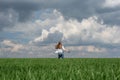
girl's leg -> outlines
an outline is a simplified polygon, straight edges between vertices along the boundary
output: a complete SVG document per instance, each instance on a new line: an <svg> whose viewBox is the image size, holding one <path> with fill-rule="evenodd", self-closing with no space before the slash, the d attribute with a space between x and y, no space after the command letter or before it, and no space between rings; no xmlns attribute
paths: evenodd
<svg viewBox="0 0 120 80"><path fill-rule="evenodd" d="M58 52L58 59L60 59L60 55L61 56Z"/></svg>
<svg viewBox="0 0 120 80"><path fill-rule="evenodd" d="M64 54L61 54L61 58L63 59L64 58Z"/></svg>

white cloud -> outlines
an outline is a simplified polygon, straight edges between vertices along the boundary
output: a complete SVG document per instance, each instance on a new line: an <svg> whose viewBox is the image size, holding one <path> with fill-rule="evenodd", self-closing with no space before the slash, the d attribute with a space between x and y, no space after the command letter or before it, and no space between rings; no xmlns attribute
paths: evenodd
<svg viewBox="0 0 120 80"><path fill-rule="evenodd" d="M113 7L120 6L120 0L105 0L104 7Z"/></svg>
<svg viewBox="0 0 120 80"><path fill-rule="evenodd" d="M41 13L40 18L39 18L33 22L29 22L16 24L13 28L7 29L4 30L6 31L17 32L21 32L24 34L22 35L24 38L28 38L30 39L30 43L35 42L40 42L49 41L49 44L52 41L58 41L58 39L66 41L70 44L77 44L82 42L89 43L97 43L102 44L100 43L107 44L120 44L120 36L119 38L120 30L119 32L120 28L119 26L112 26L103 24L103 21L98 21L98 18L95 16L84 19L81 22L75 19L70 19L66 20L62 14L58 11L57 10L53 10L53 12L45 12ZM57 35L56 33L57 31ZM62 34L62 38L61 36ZM51 36L52 35L54 36ZM32 39L34 40L31 40Z"/></svg>
<svg viewBox="0 0 120 80"><path fill-rule="evenodd" d="M98 18L95 16L84 19L81 22L75 19L68 19L66 20L62 14L57 10L56 9L52 11L54 12L49 12L45 11L38 16L41 17L32 22L20 23L16 24L13 28L6 28L5 31L12 32L22 32L22 36L20 37L23 37L27 39L29 39L30 43L34 42L39 43L45 42L46 45L46 42L50 43L54 41L55 43L60 40L66 41L69 44L75 44L86 43L84 44L91 43L98 43L95 45L104 44L115 44L120 45L120 36L119 38L120 31L120 27L118 26L112 26L104 24L102 23L105 21L98 21Z"/></svg>
<svg viewBox="0 0 120 80"><path fill-rule="evenodd" d="M34 41L36 42L40 41L44 41L45 37L46 39L48 35L48 31L47 30L43 30L41 36L35 39Z"/></svg>
<svg viewBox="0 0 120 80"><path fill-rule="evenodd" d="M5 50L5 49L10 51L13 52L18 52L19 50L24 48L24 46L20 44L17 44L9 40L3 40L5 41L1 42L2 45L8 48L1 48Z"/></svg>
<svg viewBox="0 0 120 80"><path fill-rule="evenodd" d="M30 44L23 45L22 44L14 43L13 42L13 41L8 40L4 40L1 44L5 46L0 47L0 57L30 57L28 58L33 57L31 58L36 57L34 58L39 57L48 57L57 58L57 54L53 53L55 52L54 45L55 47L55 44L51 44L44 46L38 46ZM108 48L104 48L91 45L87 45L85 46L79 45L81 46L65 46L65 48L70 50L72 52L68 53L65 53L65 57L112 57L113 54L114 52L114 56L113 57L117 57L120 54L115 53L119 51L119 49L113 48L115 49L111 50ZM21 48L20 46L18 50L18 47L16 50L15 48L16 46L20 45L18 46L22 45Z"/></svg>
<svg viewBox="0 0 120 80"><path fill-rule="evenodd" d="M44 42L44 40L48 39L49 42L50 40L51 39L47 37L52 34L56 34L56 32L59 32L63 34L62 38L59 40L63 39L63 40L68 42L69 44L73 43L71 44L77 44L83 42L87 43L91 43L92 41L92 43L107 44L120 44L120 36L119 38L120 31L120 27L118 26L112 26L103 24L103 21L98 21L98 18L96 16L90 17L86 19L84 19L80 22L75 19L71 19L67 20L64 19L64 15L63 17L62 14L61 14L56 10L54 10L52 16L53 14L57 16L57 13L59 13L58 17L53 18L55 19L47 18L47 19L43 21L44 24L46 23L46 20L50 22L47 22L48 25L52 23L53 22L55 22L54 25L49 27L49 29L45 29L44 27L47 27L45 26L41 28L43 28L42 32L42 34L38 37L37 37L32 41L35 42ZM52 36L53 38L56 36ZM41 24L42 26L42 23ZM45 23L44 22L45 21Z"/></svg>
<svg viewBox="0 0 120 80"><path fill-rule="evenodd" d="M27 44L25 45L17 43L12 42L14 41L9 40L5 40L1 42L0 45L0 50L1 54L0 52L0 57L33 57L31 58L36 57L53 57L57 56L53 54L55 49L54 48L53 46L55 45L40 46L31 45Z"/></svg>
<svg viewBox="0 0 120 80"><path fill-rule="evenodd" d="M20 23L18 24L10 30L6 29L6 31L21 32L25 35L25 38L31 37L30 42L33 44L28 44L24 45L22 44L12 42L14 41L6 40L5 40L1 43L5 45L0 48L0 51L6 53L8 52L15 53L17 54L13 56L15 56L28 57L54 57L57 55L53 55L54 51L54 46L57 41L61 39L63 39L63 43L71 44L71 46L66 47L72 51L70 54L66 54L66 56L78 57L83 55L85 57L94 56L110 56L106 53L111 53L108 51L115 52L119 52L119 48L115 50L111 50L108 48L107 48L106 44L111 45L116 45L116 44L120 46L120 36L119 38L120 31L120 27L118 26L114 26L106 25L102 22L104 21L98 21L98 18L95 16L84 19L81 22L75 19L70 19L66 20L62 14L59 11L55 10L54 11L47 14L48 13L43 13L39 16L44 15L42 18L38 19L33 22ZM43 43L47 45L41 46L36 46ZM104 46L99 46L100 44L104 44ZM86 44L88 43L93 43L91 44ZM74 54L76 55L72 56L74 52ZM37 44L37 45L35 44L36 42ZM52 44L47 44L50 43ZM79 45L82 44L84 45ZM78 46L73 46L76 45ZM6 50L7 52L4 51ZM29 33L29 37L28 35ZM48 17L45 17L46 16ZM33 45L34 44L36 45ZM98 53L100 54L97 54Z"/></svg>
<svg viewBox="0 0 120 80"><path fill-rule="evenodd" d="M85 46L81 46L83 45L79 46L68 46L67 49L68 49L72 51L72 50L75 51L83 52L86 53L84 52L89 53L103 53L107 52L107 49L105 48L103 48L91 45Z"/></svg>

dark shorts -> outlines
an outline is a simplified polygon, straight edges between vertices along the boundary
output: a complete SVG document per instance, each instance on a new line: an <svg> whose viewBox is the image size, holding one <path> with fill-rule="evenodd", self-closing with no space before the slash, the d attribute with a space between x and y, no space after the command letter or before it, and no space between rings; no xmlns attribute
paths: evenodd
<svg viewBox="0 0 120 80"><path fill-rule="evenodd" d="M58 53L58 58L64 58L64 54L62 54Z"/></svg>

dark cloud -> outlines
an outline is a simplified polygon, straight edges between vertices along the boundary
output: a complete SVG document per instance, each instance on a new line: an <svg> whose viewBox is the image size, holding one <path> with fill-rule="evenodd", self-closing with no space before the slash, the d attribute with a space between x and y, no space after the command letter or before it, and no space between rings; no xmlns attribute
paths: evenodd
<svg viewBox="0 0 120 80"><path fill-rule="evenodd" d="M0 11L3 12L7 11L7 10L11 9L15 10L18 14L19 15L18 18L19 21L25 21L29 19L33 11L40 9L39 8L39 4L35 2L23 1L0 1Z"/></svg>
<svg viewBox="0 0 120 80"><path fill-rule="evenodd" d="M114 25L120 25L119 21L120 19L120 7L115 7L117 8L112 7L114 8L105 8L97 9L96 11L98 14L99 18L104 20L104 23Z"/></svg>
<svg viewBox="0 0 120 80"><path fill-rule="evenodd" d="M4 27L10 27L14 25L17 21L18 14L13 10L11 9L7 10L6 10L2 12L0 12L0 32L3 28Z"/></svg>
<svg viewBox="0 0 120 80"><path fill-rule="evenodd" d="M67 19L71 18L75 18L79 20L82 20L83 18L87 18L91 16L97 15L101 18L104 19L105 23L112 24L112 23L115 24L119 24L119 19L116 18L112 20L110 19L114 18L115 15L118 14L118 12L115 12L115 11L119 9L118 7L116 8L103 8L102 6L105 1L103 0L98 1L94 0L71 0L67 1L61 0L50 0L52 1L46 0L22 0L18 1L14 0L0 0L0 13L2 12L3 13L7 13L7 15L2 15L0 14L0 26L1 28L6 26L10 26L12 23L11 24L8 20L7 22L8 17L7 16L10 14L8 11L10 10L8 9L11 9L15 11L18 16L16 16L13 18L17 18L18 22L24 22L32 19L32 15L35 11L47 9L56 9L60 11L65 17ZM110 15L110 17L105 17L106 15ZM111 15L112 12L113 12L117 13ZM108 14L103 14L106 13ZM14 14L12 15L14 16ZM6 16L5 18L4 16L5 16Z"/></svg>
<svg viewBox="0 0 120 80"><path fill-rule="evenodd" d="M9 0L1 0L0 3L0 30L2 30L4 26L5 27L9 27L13 26L16 22L24 22L30 20L31 20L31 16L33 12L39 9L38 6L39 8L39 4L34 2L24 1Z"/></svg>

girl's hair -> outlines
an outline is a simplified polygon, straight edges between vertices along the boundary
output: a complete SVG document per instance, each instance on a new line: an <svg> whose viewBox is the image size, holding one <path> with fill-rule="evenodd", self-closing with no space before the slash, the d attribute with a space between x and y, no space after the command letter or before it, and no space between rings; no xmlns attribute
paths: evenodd
<svg viewBox="0 0 120 80"><path fill-rule="evenodd" d="M59 43L54 47L57 49L62 49L62 43L61 42L57 42Z"/></svg>

